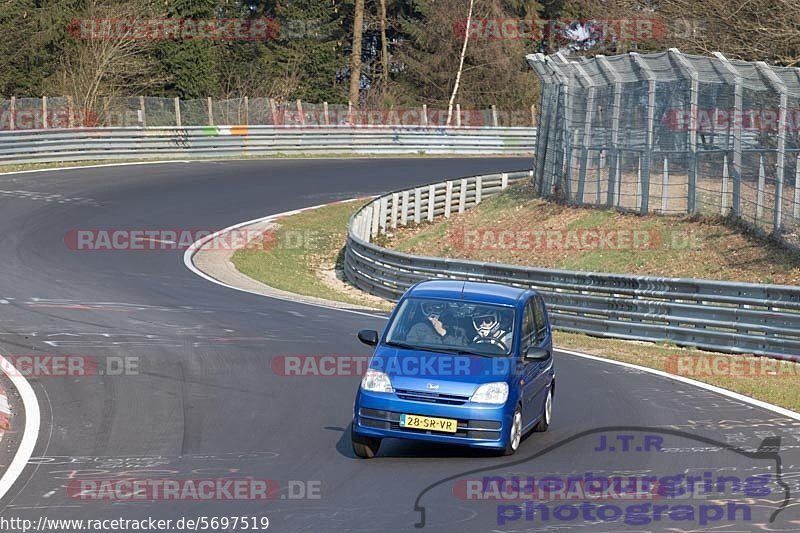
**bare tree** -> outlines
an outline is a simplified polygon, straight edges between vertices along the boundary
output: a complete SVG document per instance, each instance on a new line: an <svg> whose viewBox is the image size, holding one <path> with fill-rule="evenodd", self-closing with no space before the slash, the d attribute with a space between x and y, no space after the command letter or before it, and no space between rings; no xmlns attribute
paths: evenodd
<svg viewBox="0 0 800 533"><path fill-rule="evenodd" d="M364 0L355 0L355 10L350 68L350 77L349 98L352 105L358 107L361 71L361 63L362 41L364 18Z"/></svg>
<svg viewBox="0 0 800 533"><path fill-rule="evenodd" d="M379 7L379 20L381 40L381 54L382 76L383 84L388 83L389 75L389 65L388 48L386 32L387 21L386 20L386 0L380 0Z"/></svg>
<svg viewBox="0 0 800 533"><path fill-rule="evenodd" d="M474 4L474 0L469 0L469 6L464 35L463 45L461 51L459 65L453 89L448 105L447 126L451 125L453 106L458 91L468 44Z"/></svg>

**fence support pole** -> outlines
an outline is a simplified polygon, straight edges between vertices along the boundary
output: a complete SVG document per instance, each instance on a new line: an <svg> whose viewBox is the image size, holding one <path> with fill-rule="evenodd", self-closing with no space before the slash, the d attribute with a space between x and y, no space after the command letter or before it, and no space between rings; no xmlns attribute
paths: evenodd
<svg viewBox="0 0 800 533"><path fill-rule="evenodd" d="M278 120L277 106L275 101L272 97L271 99L270 97L269 102L272 118L272 122L273 126L277 126L280 124Z"/></svg>
<svg viewBox="0 0 800 533"><path fill-rule="evenodd" d="M669 165L668 158L665 156L663 160L662 188L661 209L661 214L666 214L668 210L669 186Z"/></svg>
<svg viewBox="0 0 800 533"><path fill-rule="evenodd" d="M423 103L422 108L421 126L427 127L428 126L427 105L428 104L424 104Z"/></svg>
<svg viewBox="0 0 800 533"><path fill-rule="evenodd" d="M732 199L732 212L734 216L740 216L741 204L741 176L742 154L742 120L734 120L733 125L734 136L733 145L733 155L732 176L733 180ZM732 65L722 53L718 52L713 52L716 58L721 62L723 67L734 77L734 110L735 116L741 117L743 112L742 106L743 96L742 76L737 68Z"/></svg>
<svg viewBox="0 0 800 533"><path fill-rule="evenodd" d="M729 185L729 172L727 152L724 153L723 170L722 182L721 201L721 206L720 213L722 216L726 216L728 207L727 204L727 200Z"/></svg>
<svg viewBox="0 0 800 533"><path fill-rule="evenodd" d="M67 106L67 126L70 130L75 127L75 123L74 104L72 96L66 96Z"/></svg>
<svg viewBox="0 0 800 533"><path fill-rule="evenodd" d="M139 110L141 115L140 117L140 121L143 128L147 127L145 100L144 96L139 96Z"/></svg>
<svg viewBox="0 0 800 533"><path fill-rule="evenodd" d="M499 123L498 119L498 115L497 108L495 104L492 104L491 108L492 112L492 117L493 125L494 127L498 127Z"/></svg>
<svg viewBox="0 0 800 533"><path fill-rule="evenodd" d="M588 87L588 92L584 122L584 128L581 153L579 165L579 173L577 195L577 202L580 204L584 203L584 197L586 178L589 156L589 148L591 144L592 126L592 122L595 109L595 100L596 86L589 75L581 65L577 63L570 64L583 80ZM534 107L532 104L531 108L533 117Z"/></svg>
<svg viewBox="0 0 800 533"><path fill-rule="evenodd" d="M631 53L635 63L642 71L648 82L647 134L646 135L646 147L640 163L640 175L641 197L639 207L641 214L648 214L649 210L650 180L650 173L654 138L657 77L638 53Z"/></svg>
<svg viewBox="0 0 800 533"><path fill-rule="evenodd" d="M698 166L697 150L698 108L699 86L699 77L698 73L691 64L681 53L676 47L669 49L669 55L681 66L681 70L687 75L690 80L690 110L689 143L689 159L687 197L687 212L691 214L696 211L697 174Z"/></svg>
<svg viewBox="0 0 800 533"><path fill-rule="evenodd" d="M777 152L776 178L774 208L773 213L773 232L780 234L782 227L784 178L786 163L786 138L788 111L788 94L786 86L783 82L767 64L763 62L757 62L756 67L768 83L774 90L780 94L780 107Z"/></svg>
<svg viewBox="0 0 800 533"><path fill-rule="evenodd" d="M597 57L598 65L609 74L614 81L614 88L612 116L612 122L611 141L612 147L609 155L611 163L609 175L609 182L607 198L607 207L612 207L619 198L619 194L616 187L620 180L619 133L619 126L621 110L621 101L622 83L619 75L605 56L599 54Z"/></svg>
<svg viewBox="0 0 800 533"><path fill-rule="evenodd" d="M301 126L305 126L305 119L301 100L297 99L296 102L296 106L298 114L298 118Z"/></svg>
<svg viewBox="0 0 800 533"><path fill-rule="evenodd" d="M795 175L794 193L793 206L793 217L796 224L799 218L800 220L800 154L798 154L795 161L796 172Z"/></svg>
<svg viewBox="0 0 800 533"><path fill-rule="evenodd" d="M330 124L329 112L328 107L328 103L326 100L323 104L324 116L324 120L325 126L329 126Z"/></svg>
<svg viewBox="0 0 800 533"><path fill-rule="evenodd" d="M181 128L182 126L180 106L180 101L179 97L175 97L174 100L174 105L176 121L176 126L177 128Z"/></svg>
<svg viewBox="0 0 800 533"><path fill-rule="evenodd" d="M10 102L10 112L9 129L12 131L16 129L16 97L11 95Z"/></svg>
<svg viewBox="0 0 800 533"><path fill-rule="evenodd" d="M763 153L759 159L759 165L758 184L756 204L756 225L758 225L759 221L763 216L764 195L765 189L765 171Z"/></svg>
<svg viewBox="0 0 800 533"><path fill-rule="evenodd" d="M460 104L456 103L456 125L457 127L461 127L461 108Z"/></svg>
<svg viewBox="0 0 800 533"><path fill-rule="evenodd" d="M42 121L43 129L47 129L48 128L47 105L47 97L43 95L42 100Z"/></svg>
<svg viewBox="0 0 800 533"><path fill-rule="evenodd" d="M208 119L208 123L209 127L214 125L213 114L213 104L211 96L207 97L207 107Z"/></svg>

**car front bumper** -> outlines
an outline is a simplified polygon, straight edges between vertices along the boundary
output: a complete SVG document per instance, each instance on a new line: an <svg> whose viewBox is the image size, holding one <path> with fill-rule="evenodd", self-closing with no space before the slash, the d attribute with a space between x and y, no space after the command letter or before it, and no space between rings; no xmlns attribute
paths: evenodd
<svg viewBox="0 0 800 533"><path fill-rule="evenodd" d="M405 400L397 397L394 393L375 393L359 390L356 398L353 422L353 428L356 433L366 437L407 439L493 449L505 448L507 428L511 421L513 411L508 413L506 405L491 405L466 402L460 405L448 405L430 402ZM453 419L457 419L457 432L449 433L400 427L400 418L401 414L406 414Z"/></svg>

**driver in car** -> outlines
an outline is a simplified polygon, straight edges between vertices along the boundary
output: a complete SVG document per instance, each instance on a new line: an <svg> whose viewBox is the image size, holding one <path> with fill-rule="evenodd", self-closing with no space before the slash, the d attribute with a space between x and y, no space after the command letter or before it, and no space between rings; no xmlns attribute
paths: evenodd
<svg viewBox="0 0 800 533"><path fill-rule="evenodd" d="M465 344L463 335L459 335L458 329L453 325L446 325L441 319L446 307L445 303L433 302L421 302L419 308L421 315L416 322L410 329L406 337L406 342L414 344L427 345L443 344L444 345L461 345Z"/></svg>
<svg viewBox="0 0 800 533"><path fill-rule="evenodd" d="M475 329L476 333L472 341L473 344L492 344L507 352L510 347L513 337L512 332L503 329L497 310L482 310L473 315L472 322Z"/></svg>

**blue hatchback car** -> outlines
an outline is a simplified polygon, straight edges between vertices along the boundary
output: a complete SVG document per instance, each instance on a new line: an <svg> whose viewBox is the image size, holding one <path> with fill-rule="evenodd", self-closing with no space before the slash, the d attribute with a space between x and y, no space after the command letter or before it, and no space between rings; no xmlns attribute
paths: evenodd
<svg viewBox="0 0 800 533"><path fill-rule="evenodd" d="M432 280L416 284L405 293L396 306L381 336L374 330L360 330L358 337L363 343L376 347L355 399L351 437L354 454L363 458L375 457L383 438L409 439L490 449L508 455L515 453L524 435L531 431L546 431L551 421L555 379L550 324L543 299L537 291L496 284L447 280Z"/></svg>

